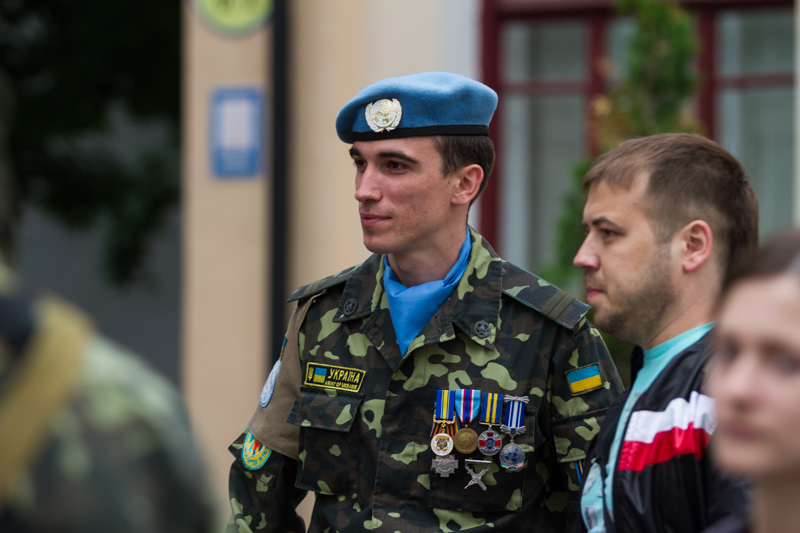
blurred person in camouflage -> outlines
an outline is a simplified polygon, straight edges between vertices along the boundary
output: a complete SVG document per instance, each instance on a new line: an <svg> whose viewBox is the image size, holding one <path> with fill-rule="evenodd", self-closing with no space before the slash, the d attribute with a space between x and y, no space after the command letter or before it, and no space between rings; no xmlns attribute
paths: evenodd
<svg viewBox="0 0 800 533"><path fill-rule="evenodd" d="M84 313L51 295L35 295L23 288L5 262L9 255L13 204L10 173L6 157L0 157L0 245L3 257L0 261L0 528L1 532L72 533L98 533L211 532L215 527L210 499L181 398L175 388L137 357L100 336ZM0 147L3 143L9 100L2 97L4 85L0 77Z"/></svg>
<svg viewBox="0 0 800 533"><path fill-rule="evenodd" d="M335 125L340 139L349 145L355 169L356 192L365 246L374 254L364 263L296 290L289 300L297 302L283 347L245 432L229 448L235 458L229 480L232 513L227 531L303 531L305 526L294 510L308 490L317 493L309 531L436 531L462 529L473 531L565 531L576 514L584 454L611 400L621 392L621 381L597 330L583 318L588 307L545 281L498 257L488 242L467 225L468 208L485 187L494 162L494 149L487 132L498 98L492 89L465 77L446 73L424 73L379 81L361 91L341 109Z"/></svg>
<svg viewBox="0 0 800 533"><path fill-rule="evenodd" d="M573 262L585 271L585 286L597 326L636 346L631 357L631 388L611 406L590 452L581 503L582 528L591 532L694 532L706 530L746 504L742 484L720 474L712 463L708 444L717 425L713 402L703 388L716 302L725 279L758 244L758 206L756 196L739 162L719 144L696 134L663 134L626 141L598 159L582 180L588 195L582 218L588 233Z"/></svg>

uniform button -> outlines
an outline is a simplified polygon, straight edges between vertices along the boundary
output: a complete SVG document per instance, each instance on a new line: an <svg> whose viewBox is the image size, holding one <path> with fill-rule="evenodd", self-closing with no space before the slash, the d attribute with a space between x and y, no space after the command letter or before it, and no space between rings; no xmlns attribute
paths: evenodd
<svg viewBox="0 0 800 533"><path fill-rule="evenodd" d="M342 309L343 313L347 316L351 315L356 311L357 307L357 303L356 299L352 298L345 301Z"/></svg>
<svg viewBox="0 0 800 533"><path fill-rule="evenodd" d="M479 338L483 339L489 336L491 329L489 323L483 320L481 320L474 324L474 329L475 335Z"/></svg>

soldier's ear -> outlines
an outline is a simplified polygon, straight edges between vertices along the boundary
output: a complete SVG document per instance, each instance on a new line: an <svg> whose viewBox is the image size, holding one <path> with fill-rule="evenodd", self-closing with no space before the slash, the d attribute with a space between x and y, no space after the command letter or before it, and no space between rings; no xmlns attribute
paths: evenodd
<svg viewBox="0 0 800 533"><path fill-rule="evenodd" d="M484 177L483 169L477 164L473 164L464 167L453 173L455 182L454 186L452 202L456 205L469 205L478 193Z"/></svg>

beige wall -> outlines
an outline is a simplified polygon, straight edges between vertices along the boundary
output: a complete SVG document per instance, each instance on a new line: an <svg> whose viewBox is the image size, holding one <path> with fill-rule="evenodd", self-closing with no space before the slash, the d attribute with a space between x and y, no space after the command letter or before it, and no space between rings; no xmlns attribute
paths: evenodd
<svg viewBox="0 0 800 533"><path fill-rule="evenodd" d="M369 254L363 247L354 193L354 170L347 152L349 147L337 138L334 125L337 114L343 105L366 85L383 78L440 68L440 47L438 43L439 3L426 0L297 0L292 3L292 60L290 89L292 123L290 164L292 225L290 231L290 287L297 287L348 267L366 258Z"/></svg>
<svg viewBox="0 0 800 533"><path fill-rule="evenodd" d="M221 39L205 29L188 9L185 14L184 87L184 248L183 342L184 388L198 435L204 443L222 513L227 516L227 470L232 459L226 447L244 428L265 380L267 317L268 211L266 180L228 184L216 182L207 174L208 98L213 86L231 82L266 82L269 57L265 57L269 30L241 40ZM334 122L340 108L363 87L382 78L432 70L448 70L476 76L477 0L290 0L290 114L289 125L290 219L286 223L289 234L289 278L282 292L287 296L293 289L364 260L369 254L363 247L354 191L354 171L345 145L336 136ZM312 499L304 504L306 516Z"/></svg>
<svg viewBox="0 0 800 533"><path fill-rule="evenodd" d="M269 64L267 49L270 29L242 39L225 39L214 34L201 24L190 9L186 8L184 16L184 82L183 105L184 120L183 231L183 305L182 309L183 385L196 434L205 452L210 472L210 479L222 512L228 515L227 474L232 458L226 448L244 429L264 381L267 313L266 297L267 283L267 181L265 176L247 180L218 181L209 174L208 119L209 97L221 85L265 86Z"/></svg>

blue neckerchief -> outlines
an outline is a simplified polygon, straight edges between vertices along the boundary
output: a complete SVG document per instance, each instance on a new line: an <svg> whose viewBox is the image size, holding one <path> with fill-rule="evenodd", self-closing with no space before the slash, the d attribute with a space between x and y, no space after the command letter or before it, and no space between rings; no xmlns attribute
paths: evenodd
<svg viewBox="0 0 800 533"><path fill-rule="evenodd" d="M401 284L389 266L388 259L384 256L385 269L383 279L393 325L396 333L401 352L405 356L408 347L429 320L450 295L457 285L465 272L468 264L472 245L470 233L468 230L467 235L460 251L458 259L448 273L444 280L437 280L408 288Z"/></svg>

